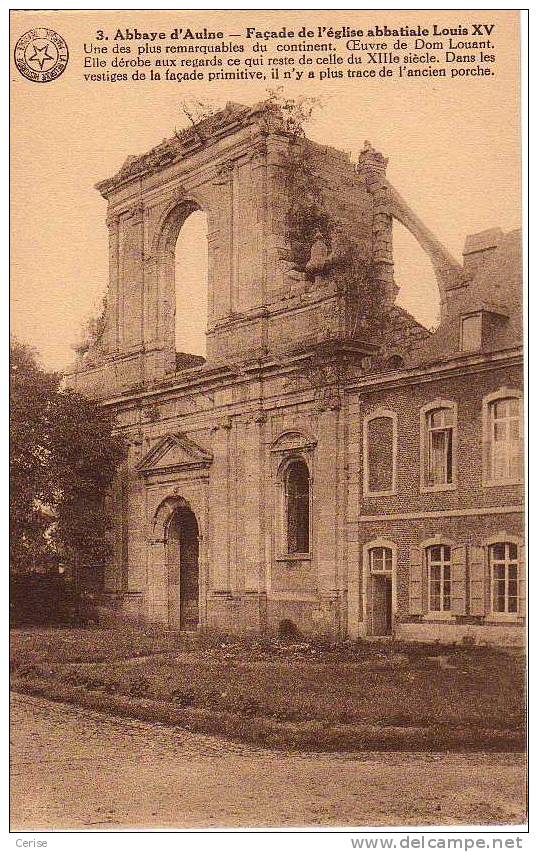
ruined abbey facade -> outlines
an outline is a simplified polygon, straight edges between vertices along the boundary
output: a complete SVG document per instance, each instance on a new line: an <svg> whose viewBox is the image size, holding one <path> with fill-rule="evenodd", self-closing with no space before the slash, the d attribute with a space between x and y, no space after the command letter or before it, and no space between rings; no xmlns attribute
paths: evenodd
<svg viewBox="0 0 538 852"><path fill-rule="evenodd" d="M108 203L110 279L102 332L84 348L65 382L111 409L130 449L110 497L114 559L106 566L100 600L102 618L158 623L176 629L274 633L290 622L304 634L349 638L379 636L485 642L521 643L526 608L523 533L521 234L490 230L467 237L461 263L452 257L387 181L385 158L366 143L355 164L342 152L293 137L277 112L263 104L253 108L230 104L221 112L137 157L129 157L119 172L97 186ZM175 243L185 220L195 209L206 212L208 224L208 313L206 358L175 352ZM441 325L432 334L397 305L392 253L393 218L409 230L429 257L440 289ZM292 220L294 148L301 150L318 182L318 226L299 231Z"/></svg>

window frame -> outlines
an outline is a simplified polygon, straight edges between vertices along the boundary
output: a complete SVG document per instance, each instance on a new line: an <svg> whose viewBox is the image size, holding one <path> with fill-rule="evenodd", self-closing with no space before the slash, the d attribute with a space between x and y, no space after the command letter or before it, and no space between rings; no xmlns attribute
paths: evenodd
<svg viewBox="0 0 538 852"><path fill-rule="evenodd" d="M396 412L383 408L376 408L364 417L363 424L363 497L378 497L395 496L397 493L398 453L398 418ZM388 419L392 421L392 451L391 488L377 491L371 491L369 484L369 460L368 443L369 425L371 421L383 418Z"/></svg>
<svg viewBox="0 0 538 852"><path fill-rule="evenodd" d="M460 351L464 354L468 354L470 355L481 351L483 344L483 337L484 319L482 311L476 311L465 314L460 317ZM463 343L464 325L466 320L474 319L478 317L479 323L479 335L480 339L478 344L476 347L468 348L463 348Z"/></svg>
<svg viewBox="0 0 538 852"><path fill-rule="evenodd" d="M440 541L432 541L423 545L424 555L426 562L427 604L427 615L433 618L442 618L453 617L452 602L452 584L453 580L452 557L452 544L444 540ZM430 556L430 551L436 547L449 549L449 557L448 561L442 557L439 562L440 568L440 609L432 609L431 604L432 595L431 592L431 570L432 566ZM443 586L446 581L444 577L444 570L447 564L449 566L450 604L448 608L444 608L444 593Z"/></svg>
<svg viewBox="0 0 538 852"><path fill-rule="evenodd" d="M504 386L482 398L482 486L488 488L495 487L500 487L523 484L524 480L524 419L523 396L522 391L516 388L509 388ZM495 404L504 400L518 400L519 412L519 424L521 448L521 466L520 475L516 477L508 477L504 479L493 479L493 408Z"/></svg>
<svg viewBox="0 0 538 852"><path fill-rule="evenodd" d="M299 458L295 458L290 460L284 469L283 474L284 496L284 502L286 549L286 554L292 556L303 556L310 553L310 548L311 535L310 528L310 471L308 466L304 460ZM302 484L306 486L306 495L301 493L294 495L295 506L294 506L296 526L299 527L299 522L300 516L299 505L305 502L308 507L307 525L303 525L303 529L300 536L298 529L295 532L295 539L297 543L306 531L307 545L309 546L305 549L290 549L290 509L292 496L290 492L290 474L294 470L301 470L303 477L306 470L306 483Z"/></svg>
<svg viewBox="0 0 538 852"><path fill-rule="evenodd" d="M420 446L419 453L420 475L420 493L426 493L452 491L456 490L458 486L458 405L455 401L438 398L421 407L420 412ZM429 418L432 413L438 409L450 410L452 414L452 472L451 482L433 484L429 484L428 479L430 456L430 446L429 439L430 433Z"/></svg>
<svg viewBox="0 0 538 852"><path fill-rule="evenodd" d="M286 456L279 466L278 473L279 505L279 526L277 559L281 561L304 561L312 559L313 537L313 487L312 466L307 457L302 453L298 452ZM308 510L308 538L309 550L302 552L288 552L288 509L287 478L290 467L297 462L303 463L308 471L308 485L309 489Z"/></svg>
<svg viewBox="0 0 538 852"><path fill-rule="evenodd" d="M511 535L503 530L482 542L485 553L486 573L486 609L485 622L497 622L514 623L521 622L526 615L520 611L521 582L526 579L521 575L527 569L524 563L523 548L524 542L520 537ZM490 557L491 549L498 544L511 545L517 546L517 607L516 612L500 612L493 609L494 592L493 573L493 567Z"/></svg>
<svg viewBox="0 0 538 852"><path fill-rule="evenodd" d="M383 575L393 574L393 547L385 544L378 544L370 543L368 550L368 565L370 574ZM383 566L380 570L374 569L372 561L372 555L374 550L383 550ZM390 552L390 568L386 568L386 554Z"/></svg>
<svg viewBox="0 0 538 852"><path fill-rule="evenodd" d="M372 576L391 576L392 592L391 596L392 606L392 618L393 630L397 618L398 606L397 581L398 575L397 567L398 553L398 547L393 541L383 538L377 538L366 543L362 550L362 618L366 635L373 635L373 609ZM370 552L376 548L381 548L392 552L392 565L391 572L385 571L372 574Z"/></svg>

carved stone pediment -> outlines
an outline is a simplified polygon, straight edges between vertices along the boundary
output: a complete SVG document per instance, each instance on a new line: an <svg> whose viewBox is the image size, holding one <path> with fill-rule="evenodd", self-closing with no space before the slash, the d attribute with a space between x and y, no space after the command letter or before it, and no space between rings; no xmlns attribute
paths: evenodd
<svg viewBox="0 0 538 852"><path fill-rule="evenodd" d="M285 453L302 450L312 450L316 445L317 441L312 435L308 435L299 430L291 429L281 434L271 445L271 452L280 453Z"/></svg>
<svg viewBox="0 0 538 852"><path fill-rule="evenodd" d="M209 467L213 460L213 455L208 451L181 433L172 433L160 439L137 465L138 472L145 476L168 472L195 469L203 469Z"/></svg>

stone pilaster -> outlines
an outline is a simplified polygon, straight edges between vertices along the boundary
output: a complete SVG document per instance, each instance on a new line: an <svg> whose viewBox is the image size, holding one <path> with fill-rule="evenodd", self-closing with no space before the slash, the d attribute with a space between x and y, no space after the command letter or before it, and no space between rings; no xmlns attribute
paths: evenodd
<svg viewBox="0 0 538 852"><path fill-rule="evenodd" d="M138 349L142 347L144 336L144 271L143 267L144 247L144 207L139 203L131 209L131 216L122 218L122 229L123 233L120 284L120 289L123 306L123 326L122 343L124 349Z"/></svg>
<svg viewBox="0 0 538 852"><path fill-rule="evenodd" d="M110 212L107 218L109 249L109 287L107 295L107 307L105 331L103 337L103 350L107 353L114 353L119 347L121 342L120 331L120 304L119 281L119 253L120 249L119 238L119 215Z"/></svg>
<svg viewBox="0 0 538 852"><path fill-rule="evenodd" d="M234 235L233 231L234 213L234 174L235 170L233 162L225 162L219 169L214 181L215 188L218 193L219 224L218 229L218 243L213 244L214 251L218 253L218 265L214 266L215 277L213 282L214 302L214 321L221 319L229 315L233 309L232 297L234 282Z"/></svg>
<svg viewBox="0 0 538 852"><path fill-rule="evenodd" d="M337 471L338 435L337 430L338 412L327 408L318 415L318 444L316 450L316 462L313 480L314 506L313 522L317 571L318 575L318 589L321 594L334 592L338 584L336 572L337 542L337 531L335 522L337 511Z"/></svg>
<svg viewBox="0 0 538 852"><path fill-rule="evenodd" d="M149 620L153 622L164 624L168 624L168 568L166 558L166 544L165 540L160 538L151 541L149 548L149 554L151 585L149 591L148 612Z"/></svg>
<svg viewBox="0 0 538 852"><path fill-rule="evenodd" d="M253 194L256 200L256 256L253 260L254 264L254 278L257 283L258 290L256 304L265 305L267 297L267 247L266 240L268 213L268 206L267 189L268 185L267 174L268 166L267 147L265 139L256 146L251 156L251 169L253 185Z"/></svg>
<svg viewBox="0 0 538 852"><path fill-rule="evenodd" d="M213 592L229 592L231 583L230 572L230 541L229 516L230 494L230 469L229 461L231 420L225 419L214 428L212 435L212 442L213 462L210 474L211 500L209 508L209 543L210 587Z"/></svg>
<svg viewBox="0 0 538 852"><path fill-rule="evenodd" d="M264 512L262 488L263 484L263 433L265 421L265 415L261 412L246 424L244 432L243 455L244 474L243 491L243 512L245 533L243 547L244 571L244 589L248 592L259 592L263 572L262 568L263 560Z"/></svg>
<svg viewBox="0 0 538 852"><path fill-rule="evenodd" d="M379 281L387 305L393 304L398 293L398 289L394 281L393 247L392 236L392 216L390 210L390 197L386 179L386 169L388 162L380 153L374 150L369 142L365 142L363 149L359 156L357 170L373 200L373 262L372 274L373 278Z"/></svg>
<svg viewBox="0 0 538 852"><path fill-rule="evenodd" d="M267 210L266 231L267 263L267 290L269 301L274 293L282 289L287 256L289 252L289 242L287 238L287 224L288 200L286 184L285 162L288 152L288 142L280 137L271 135L267 139Z"/></svg>

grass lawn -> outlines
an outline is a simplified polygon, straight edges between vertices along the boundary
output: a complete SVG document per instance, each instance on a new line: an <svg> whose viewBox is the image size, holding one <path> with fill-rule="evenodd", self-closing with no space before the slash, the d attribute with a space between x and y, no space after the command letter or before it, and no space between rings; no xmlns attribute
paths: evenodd
<svg viewBox="0 0 538 852"><path fill-rule="evenodd" d="M127 626L122 631L98 628L53 627L15 628L10 631L10 655L11 667L19 669L25 665L72 662L108 662L112 660L147 655L169 651L184 645L184 640L177 634L144 632Z"/></svg>
<svg viewBox="0 0 538 852"><path fill-rule="evenodd" d="M230 722L225 729L241 738L259 741L257 720L265 720L271 729L291 730L290 722L311 732L301 743L310 747L346 747L347 741L357 744L357 738L344 735L353 729L376 730L380 748L391 739L387 731L397 729L403 744L420 728L422 743L454 743L455 732L465 731L465 747L487 747L492 738L500 743L509 733L521 745L524 727L525 660L522 654L494 648L406 643L349 643L333 646L310 643L285 643L267 639L238 641L201 639L194 645L175 635L152 636L134 631L51 629L13 631L11 665L16 681L37 680L70 688L76 694L91 692L123 707L141 700L181 711L187 720L208 719L236 719L236 729Z"/></svg>

